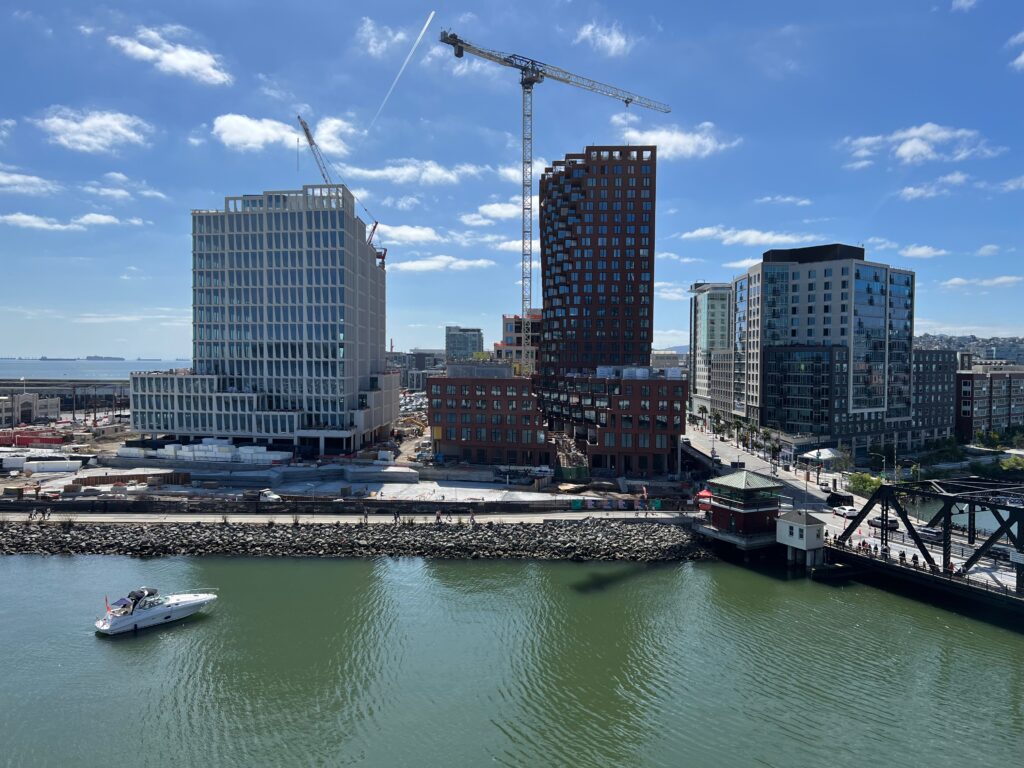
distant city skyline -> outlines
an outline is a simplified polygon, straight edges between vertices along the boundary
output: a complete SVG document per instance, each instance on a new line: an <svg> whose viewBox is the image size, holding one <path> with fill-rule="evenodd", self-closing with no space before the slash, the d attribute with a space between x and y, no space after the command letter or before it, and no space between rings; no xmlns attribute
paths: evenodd
<svg viewBox="0 0 1024 768"><path fill-rule="evenodd" d="M1015 301L1024 282L1024 153L1019 128L1024 119L1024 17L1008 3L939 1L895 3L871 0L851 6L792 0L738 3L727 12L699 2L655 3L638 16L600 5L532 3L513 7L490 1L442 6L381 108L430 11L410 1L360 7L311 2L302 14L282 13L279 5L254 4L243 14L190 0L165 7L87 7L61 0L42 8L26 3L0 12L0 61L10 73L0 114L0 252L7 295L0 305L1 356L74 357L95 354L171 359L191 356L191 207L215 207L237 189L287 189L320 181L294 116L307 118L333 169L380 221L379 243L389 248L387 339L398 349L443 347L445 325L483 328L486 349L501 338L500 315L519 311L519 83L513 72L471 57L457 59L436 40L443 27L483 46L530 56L673 105L671 115L648 113L550 81L537 86L534 156L548 162L587 144L656 144L659 156L658 236L655 243L653 347L665 348L688 343L688 286L697 281L729 282L769 248L840 242L865 246L867 258L917 271L917 333L1024 336L1024 322Z"/></svg>

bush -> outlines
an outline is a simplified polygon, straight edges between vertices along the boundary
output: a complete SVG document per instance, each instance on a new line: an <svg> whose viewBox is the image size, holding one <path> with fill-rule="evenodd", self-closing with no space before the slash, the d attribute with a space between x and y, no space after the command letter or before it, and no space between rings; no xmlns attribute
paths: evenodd
<svg viewBox="0 0 1024 768"><path fill-rule="evenodd" d="M870 497L880 486L882 482L881 479L867 473L854 473L849 476L847 489L854 494L865 497Z"/></svg>

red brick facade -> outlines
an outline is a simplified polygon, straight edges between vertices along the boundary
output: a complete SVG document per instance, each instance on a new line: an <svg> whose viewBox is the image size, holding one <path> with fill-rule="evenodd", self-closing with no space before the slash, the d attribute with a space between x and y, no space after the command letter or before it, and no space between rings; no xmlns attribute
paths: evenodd
<svg viewBox="0 0 1024 768"><path fill-rule="evenodd" d="M532 466L551 464L550 447L546 443L546 431L541 422L529 378L520 377L488 378L471 377L462 378L432 377L427 380L428 418L435 454L477 464Z"/></svg>

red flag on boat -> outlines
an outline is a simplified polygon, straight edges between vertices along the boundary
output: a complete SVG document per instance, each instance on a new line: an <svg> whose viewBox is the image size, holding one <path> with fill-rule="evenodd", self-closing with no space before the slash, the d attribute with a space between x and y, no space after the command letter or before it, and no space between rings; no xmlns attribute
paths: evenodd
<svg viewBox="0 0 1024 768"><path fill-rule="evenodd" d="M105 606L108 614L111 610L108 597L105 594Z"/></svg>

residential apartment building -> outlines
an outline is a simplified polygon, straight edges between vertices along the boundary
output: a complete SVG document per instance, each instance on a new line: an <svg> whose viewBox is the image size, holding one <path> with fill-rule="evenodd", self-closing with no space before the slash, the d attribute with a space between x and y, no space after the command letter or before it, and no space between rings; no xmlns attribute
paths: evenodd
<svg viewBox="0 0 1024 768"><path fill-rule="evenodd" d="M540 215L542 306L543 324L538 372L545 376L593 372L598 366L644 366L649 365L652 334L654 245L655 241L656 151L655 146L617 147L588 146L584 153L570 154L546 169L540 180Z"/></svg>
<svg viewBox="0 0 1024 768"><path fill-rule="evenodd" d="M728 352L709 350L708 407L728 422L734 419L778 433L787 459L811 447L842 444L859 457L888 444L907 451L914 445L912 352L914 297L914 272L864 260L864 249L840 244L801 248L771 250L730 285L728 300ZM724 304L722 285L698 286L691 301L691 316L698 330L709 311L701 307L714 292ZM695 362L691 364L696 388L700 386ZM700 337L691 343L691 354L702 345ZM691 410L707 402L691 399Z"/></svg>
<svg viewBox="0 0 1024 768"><path fill-rule="evenodd" d="M547 433L537 408L530 378L514 375L511 363L483 363L449 364L446 374L429 377L425 383L428 396L428 418L435 457L453 458L472 463L523 466L551 463L551 449L547 442Z"/></svg>
<svg viewBox="0 0 1024 768"><path fill-rule="evenodd" d="M1014 365L1000 361L982 360L966 352L959 355L959 369L956 374L956 437L964 442L973 442L978 433L987 435L993 432L1004 436L1008 431L1024 429L1024 365Z"/></svg>
<svg viewBox="0 0 1024 768"><path fill-rule="evenodd" d="M538 308L529 311L528 316L530 323L530 340L524 340L523 331L523 319L520 314L502 315L502 340L494 343L494 356L496 361L512 363L514 369L518 372L525 361L529 363L528 369L532 370L535 366L537 348L539 344L541 329L541 312Z"/></svg>
<svg viewBox="0 0 1024 768"><path fill-rule="evenodd" d="M958 352L950 350L927 350L915 349L913 353L913 416L911 438L911 448L917 450L934 441L947 439L955 435L957 388Z"/></svg>
<svg viewBox="0 0 1024 768"><path fill-rule="evenodd" d="M483 334L480 328L463 328L459 326L446 326L445 333L445 355L447 360L452 361L470 360L483 351Z"/></svg>
<svg viewBox="0 0 1024 768"><path fill-rule="evenodd" d="M693 296L690 303L690 336L689 373L690 411L696 415L710 414L716 409L712 402L712 356L716 353L726 352L731 348L730 331L730 312L732 289L731 284L699 282L691 286L690 291ZM721 410L730 406L719 402L717 410Z"/></svg>
<svg viewBox="0 0 1024 768"><path fill-rule="evenodd" d="M539 409L550 432L568 435L596 473L641 476L676 471L687 389L681 371L657 373L650 368L653 319L653 287L657 153L654 146L588 146L583 153L570 154L546 169L540 180L540 238L541 242L542 330L534 387Z"/></svg>
<svg viewBox="0 0 1024 768"><path fill-rule="evenodd" d="M226 198L224 209L192 211L193 267L193 369L131 375L132 428L141 433L173 435L186 441L207 437L227 437L239 442L299 446L301 453L346 454L385 437L398 411L398 374L388 370L385 360L385 268L376 251L366 243L365 224L354 213L354 198L344 185L309 185L298 189Z"/></svg>

